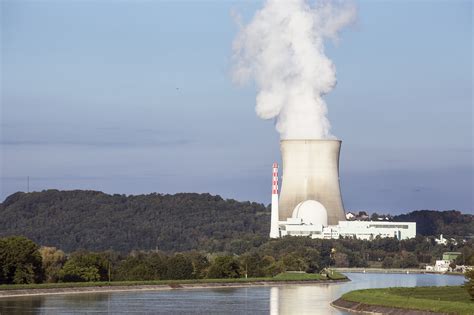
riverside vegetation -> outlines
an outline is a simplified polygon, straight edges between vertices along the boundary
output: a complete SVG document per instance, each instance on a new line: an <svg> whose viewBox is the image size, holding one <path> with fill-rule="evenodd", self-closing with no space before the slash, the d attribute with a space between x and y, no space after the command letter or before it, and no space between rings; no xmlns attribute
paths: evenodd
<svg viewBox="0 0 474 315"><path fill-rule="evenodd" d="M79 282L143 281L201 279L235 279L231 281L248 281L273 279L282 281L291 280L321 280L320 272L327 279L340 279L340 275L333 276L332 272L327 272L328 267L341 265L344 261L343 252L360 245L376 245L407 246L407 241L398 241L394 239L377 239L369 243L350 239L328 240L316 240L300 237L286 237L281 239L271 240L252 250L239 255L230 253L208 253L195 251L168 253L160 251L133 251L127 254L111 251L96 252L81 250L66 254L62 251L53 247L42 247L23 236L0 237L0 284L66 283ZM474 265L474 249L471 243L464 251L468 257L461 258ZM466 273L470 280L465 284L469 294L473 294L473 271ZM298 271L304 273L287 273L290 271ZM244 280L249 277L255 280ZM406 259L411 260L409 254Z"/></svg>
<svg viewBox="0 0 474 315"><path fill-rule="evenodd" d="M255 252L241 255L207 255L196 251L168 254L159 251L139 252L134 252L124 255L111 251L101 252L77 251L67 255L62 251L52 247L40 247L32 241L22 236L0 238L0 284L15 285L5 287L0 285L0 289L19 288L34 288L39 287L30 285L44 282L50 285L38 286L48 288L57 287L61 288L68 287L67 283L76 282L97 282L97 285L112 285L167 284L174 284L173 280L187 280L191 284L194 280L205 279L199 282L214 282L218 279L224 279L229 282L280 281L337 280L346 278L340 274L332 272L319 273L321 269L319 255L316 251L306 253L299 257L295 255L284 255L278 259L268 255L261 255ZM298 270L303 273L287 273L288 270Z"/></svg>

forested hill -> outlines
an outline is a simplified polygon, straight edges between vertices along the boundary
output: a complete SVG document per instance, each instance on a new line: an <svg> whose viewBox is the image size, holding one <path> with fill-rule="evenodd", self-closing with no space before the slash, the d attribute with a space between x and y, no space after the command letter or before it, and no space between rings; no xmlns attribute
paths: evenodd
<svg viewBox="0 0 474 315"><path fill-rule="evenodd" d="M121 195L110 195L96 191L83 191L79 190L69 191L48 190L43 192L23 193L19 192L8 197L0 206L0 236L15 235L23 235L42 245L54 246L69 252L81 248L92 250L103 250L112 249L126 252L136 249L154 249L180 251L194 249L204 249L210 251L226 250L223 246L234 240L244 239L246 235L259 236L264 240L269 230L270 218L270 210L260 203L240 202L208 194L182 193L173 195L163 194L156 194L129 196Z"/></svg>
<svg viewBox="0 0 474 315"><path fill-rule="evenodd" d="M267 240L270 224L270 209L259 203L241 202L208 194L182 193L173 195L163 194L154 194L130 196L120 195L110 195L95 191L68 191L48 190L43 192L23 193L19 192L8 197L0 206L0 236L23 235L42 245L58 247L66 251L73 251L78 249L99 250L111 249L126 252L136 249L144 250L157 249L165 251L183 251L195 249L211 252L222 251L241 252L260 245ZM439 211L421 210L393 217L393 221L417 221L417 233L423 235L436 235L443 234L447 237L474 235L474 216L456 211Z"/></svg>
<svg viewBox="0 0 474 315"><path fill-rule="evenodd" d="M394 217L394 221L404 222L402 221L411 222L417 222L417 234L426 235L437 235L444 234L444 236L474 236L474 216L469 214L463 214L458 211L453 210L447 211L422 210L420 211L414 211L406 214L402 214Z"/></svg>

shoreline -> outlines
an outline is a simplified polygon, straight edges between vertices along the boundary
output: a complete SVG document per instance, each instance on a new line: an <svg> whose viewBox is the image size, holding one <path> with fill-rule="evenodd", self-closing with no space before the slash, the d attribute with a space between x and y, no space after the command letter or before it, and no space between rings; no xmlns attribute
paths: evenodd
<svg viewBox="0 0 474 315"><path fill-rule="evenodd" d="M52 295L75 294L126 292L131 292L135 291L139 292L154 291L177 290L200 289L229 288L238 288L258 286L278 286L298 284L299 285L330 284L336 284L350 281L350 279L338 279L336 280L293 280L271 281L254 281L235 283L237 282L180 283L149 285L119 285L89 286L77 287L55 288L18 289L0 290L0 299L34 296Z"/></svg>
<svg viewBox="0 0 474 315"><path fill-rule="evenodd" d="M377 305L373 305L345 300L342 298L340 298L330 303L332 307L352 313L361 314L382 314L401 315L405 314L416 315L449 315L449 313L432 312L432 311L412 309L408 308L401 308L385 306Z"/></svg>
<svg viewBox="0 0 474 315"><path fill-rule="evenodd" d="M366 268L360 267L344 268L340 267L331 268L331 269L341 273L368 273L391 274L426 274L443 275L447 275L464 276L464 274L456 272L446 272L428 271L423 269L405 268L390 268L386 269L382 268L372 268L368 267Z"/></svg>
<svg viewBox="0 0 474 315"><path fill-rule="evenodd" d="M470 315L474 314L474 302L465 287L462 285L428 286L404 287L390 287L382 288L360 289L347 292L330 304L334 307L339 308L352 313L363 314L386 314L399 315L403 314L424 315L456 314L461 315Z"/></svg>

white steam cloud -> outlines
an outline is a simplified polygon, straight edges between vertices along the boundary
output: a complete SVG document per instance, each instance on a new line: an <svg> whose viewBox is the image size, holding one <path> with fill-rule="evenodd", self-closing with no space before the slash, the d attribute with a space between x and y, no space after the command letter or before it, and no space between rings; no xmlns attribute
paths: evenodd
<svg viewBox="0 0 474 315"><path fill-rule="evenodd" d="M322 96L332 90L336 83L336 72L333 63L324 53L324 39L337 40L338 31L355 20L356 12L355 6L346 2L338 2L320 1L311 6L304 0L267 0L263 8L257 12L249 24L241 27L240 31L233 44L234 60L233 76L235 81L244 83L252 79L257 83L256 114L263 119L276 119L276 127L282 139L331 139L330 124L327 118L327 106Z"/></svg>

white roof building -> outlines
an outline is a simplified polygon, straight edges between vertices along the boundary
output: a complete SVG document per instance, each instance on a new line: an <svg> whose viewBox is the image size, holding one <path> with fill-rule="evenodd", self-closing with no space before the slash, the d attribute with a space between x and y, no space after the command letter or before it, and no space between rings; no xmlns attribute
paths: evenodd
<svg viewBox="0 0 474 315"><path fill-rule="evenodd" d="M298 204L293 211L292 216L285 221L279 221L279 228L280 236L292 235L295 236L309 236L313 238L328 239L336 239L340 237L347 237L367 240L371 240L377 237L385 238L386 237L393 237L400 240L412 238L416 236L416 222L398 222L376 221L339 221L337 225L327 225L327 212L324 206L319 202L312 200L308 200Z"/></svg>
<svg viewBox="0 0 474 315"><path fill-rule="evenodd" d="M434 271L439 272L445 272L449 271L450 267L449 264L450 266L451 261L447 260L437 260L434 267Z"/></svg>

